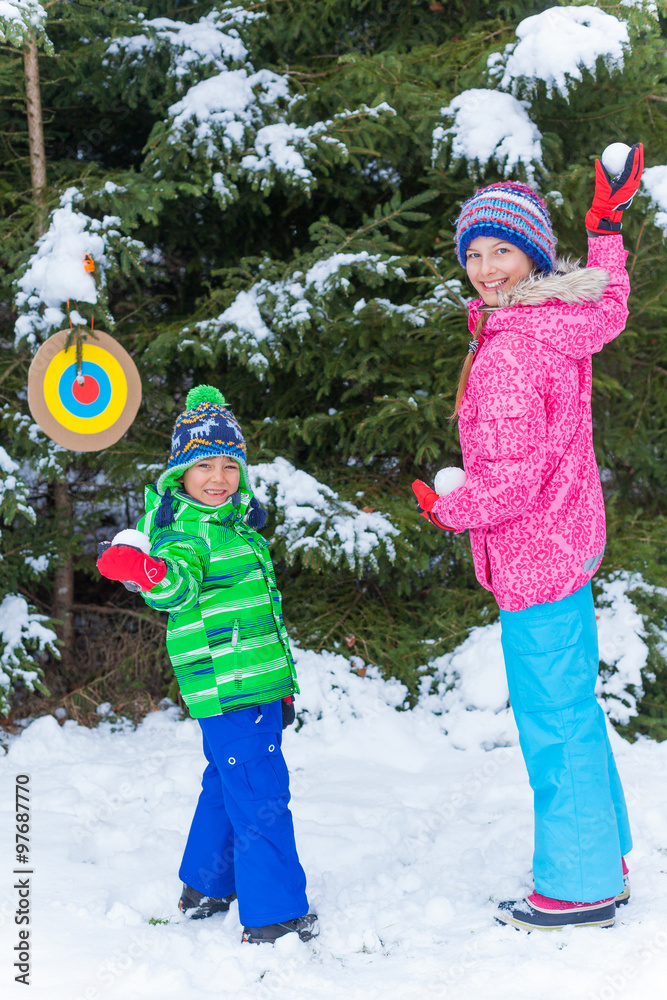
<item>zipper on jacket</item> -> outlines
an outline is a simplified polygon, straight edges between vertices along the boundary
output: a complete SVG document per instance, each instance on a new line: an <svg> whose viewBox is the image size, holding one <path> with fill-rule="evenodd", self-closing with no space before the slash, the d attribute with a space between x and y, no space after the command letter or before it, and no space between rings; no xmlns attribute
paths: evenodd
<svg viewBox="0 0 667 1000"><path fill-rule="evenodd" d="M235 618L232 632L231 645L232 645L234 660L234 685L236 690L242 689L242 674L240 653L237 651L237 647L240 629L240 620Z"/></svg>

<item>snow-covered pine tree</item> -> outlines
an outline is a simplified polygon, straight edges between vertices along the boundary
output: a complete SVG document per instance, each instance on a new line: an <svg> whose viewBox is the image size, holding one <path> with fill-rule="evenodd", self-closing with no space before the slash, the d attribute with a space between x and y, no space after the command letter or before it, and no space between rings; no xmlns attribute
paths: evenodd
<svg viewBox="0 0 667 1000"><path fill-rule="evenodd" d="M192 385L204 380L221 386L245 427L261 493L268 500L289 629L303 642L348 648L416 687L423 667L496 611L473 580L466 539L427 531L415 514L409 482L460 460L455 429L448 419L458 368L467 345L466 286L451 247L452 219L475 186L509 176L530 180L548 198L563 253L585 253L582 219L591 193L592 161L611 140L645 140L651 174L625 225L633 285L629 331L595 360L597 441L609 502L610 550L606 567L637 569L655 584L667 584L664 439L665 301L660 266L667 209L664 52L666 1L586 4L389 0L242 0L185 7L172 3L106 4L103 10L57 3L47 9L56 56L41 59L51 211L58 212L67 188L76 188L75 209L104 229L104 216L117 216L118 254L99 301L116 321L112 332L133 352L144 381L145 402L127 438L93 461L77 459L92 503L78 506L78 586L88 599L123 601L93 576L94 516L111 529L129 524L139 509L141 487L164 462L172 420ZM25 162L10 153L26 141L12 49L0 51L0 145L1 254L8 274L2 286L2 400L15 423L27 419L22 390L30 351L9 346L30 308L15 286L36 251L27 219ZM546 30L554 60L530 63L531 43ZM655 682L667 700L667 680L654 663Z"/></svg>
<svg viewBox="0 0 667 1000"><path fill-rule="evenodd" d="M25 538L25 521L32 525L36 522L36 513L28 501L29 489L19 474L19 466L0 445L0 521L4 526L0 538L0 707L0 713L7 714L15 697L37 690L44 695L50 694L41 679L43 675L42 667L46 652L58 660L59 654L56 644L56 634L50 626L47 615L38 613L21 592L21 581L25 582L27 574L40 575L48 566L48 555L43 552L37 555Z"/></svg>

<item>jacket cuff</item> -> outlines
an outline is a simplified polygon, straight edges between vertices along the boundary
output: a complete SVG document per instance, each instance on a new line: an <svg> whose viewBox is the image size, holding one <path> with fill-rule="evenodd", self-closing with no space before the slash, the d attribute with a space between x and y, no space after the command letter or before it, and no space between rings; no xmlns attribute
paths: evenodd
<svg viewBox="0 0 667 1000"><path fill-rule="evenodd" d="M439 521L449 529L456 533L460 533L466 530L466 526L461 526L457 522L457 518L452 514L448 508L447 501L450 495L438 498L434 503L432 509L432 513L435 514Z"/></svg>
<svg viewBox="0 0 667 1000"><path fill-rule="evenodd" d="M588 237L588 250L587 267L593 267L598 266L603 268L612 265L623 266L629 253L624 249L622 233Z"/></svg>

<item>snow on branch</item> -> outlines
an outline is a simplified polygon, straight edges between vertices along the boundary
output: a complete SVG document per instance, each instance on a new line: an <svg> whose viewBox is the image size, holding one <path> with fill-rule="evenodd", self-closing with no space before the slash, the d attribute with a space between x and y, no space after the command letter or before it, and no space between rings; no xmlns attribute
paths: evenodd
<svg viewBox="0 0 667 1000"><path fill-rule="evenodd" d="M174 147L183 147L201 169L210 170L213 163L223 167L211 175L212 191L223 208L239 197L237 182L244 179L254 188L268 193L279 177L305 191L310 191L316 180L308 162L322 147L331 150L329 155L347 159L347 145L333 134L339 125L351 119L396 114L385 101L373 108L364 105L352 111L346 110L327 120L301 126L286 119L293 105L287 77L266 69L255 71L249 62L244 67L225 70L193 85L179 101L169 107L169 121L163 124L165 144L153 143L159 148L149 161L157 168L156 175L168 174L175 155Z"/></svg>
<svg viewBox="0 0 667 1000"><path fill-rule="evenodd" d="M120 234L121 219L107 215L100 221L74 209L74 203L84 199L75 187L67 189L61 198L60 206L52 213L48 230L37 240L36 251L28 261L22 275L15 282L15 306L19 315L15 325L16 344L23 341L34 347L38 341L68 325L70 320L75 325L90 325L91 311L84 306L97 307L108 325L114 325L106 305L106 286L108 269L118 264L110 250L137 252L144 245ZM95 271L87 271L83 260L87 254L93 259ZM68 301L70 305L69 318L66 310ZM79 312L78 303L85 312Z"/></svg>
<svg viewBox="0 0 667 1000"><path fill-rule="evenodd" d="M0 445L0 516L6 524L11 524L17 513L21 513L34 524L36 520L35 512L28 502L28 488L21 478L16 475L19 468L18 464L12 459L4 448Z"/></svg>
<svg viewBox="0 0 667 1000"><path fill-rule="evenodd" d="M149 19L140 18L135 24L140 30L139 34L114 38L107 47L106 66L112 60L119 59L126 65L135 63L140 65L143 60L159 51L165 51L169 57L169 75L179 79L203 66L211 66L218 69L225 69L229 61L241 63L247 58L248 51L239 34L237 26L264 16L230 4L223 4L221 9L212 11L193 24L164 17Z"/></svg>
<svg viewBox="0 0 667 1000"><path fill-rule="evenodd" d="M353 290L353 277L355 273L371 284L389 278L406 278L406 272L399 262L401 257L361 251L357 253L337 253L316 262L305 271L296 271L287 279L276 281L260 278L250 289L239 292L230 306L216 318L199 322L195 328L204 338L220 340L226 344L229 351L246 356L248 366L260 371L268 367L270 353L277 348L280 333L291 328L301 332L318 320L326 320L328 304L337 292L348 296Z"/></svg>
<svg viewBox="0 0 667 1000"><path fill-rule="evenodd" d="M376 117L396 114L386 103L339 112L329 120L300 125L290 118L300 99L291 96L288 76L265 69L254 70L246 40L240 35L239 28L265 14L249 12L230 3L191 24L166 18L136 20L137 34L110 40L104 65L130 71L130 77L145 73L147 60L168 57L166 100L171 99L166 118L156 124L148 142L145 165L156 179L188 176L189 182L211 192L222 208L239 199L238 181L247 182L252 189L269 192L279 178L308 193L316 181L309 164L317 153L328 162L333 158L348 158L347 146L334 132L351 118Z"/></svg>
<svg viewBox="0 0 667 1000"><path fill-rule="evenodd" d="M0 43L7 43L21 49L32 34L44 45L46 51L53 52L52 44L46 33L47 12L43 6L34 0L0 0Z"/></svg>
<svg viewBox="0 0 667 1000"><path fill-rule="evenodd" d="M631 590L639 589L651 592L654 588L644 582L640 575L621 571L608 580L601 581L602 592L596 601L600 660L602 664L595 692L601 699L604 710L613 721L625 725L637 714L637 701L644 695L642 673L647 665L649 649L645 641L646 630L643 618L628 595Z"/></svg>
<svg viewBox="0 0 667 1000"><path fill-rule="evenodd" d="M516 28L517 42L508 44L502 52L490 55L487 64L492 77L499 78L499 87L514 93L521 88L530 93L534 91L539 81L543 81L549 95L555 90L567 99L569 89L576 82L581 81L583 68L595 76L598 60L602 60L608 71L622 69L625 51L630 42L627 24L618 18L596 7L587 4L580 6L553 7L522 20Z"/></svg>
<svg viewBox="0 0 667 1000"><path fill-rule="evenodd" d="M271 462L248 467L251 478L255 483L254 492L261 505L275 508L277 519L275 538L283 543L287 561L292 563L298 560L315 568L322 564L337 565L347 564L353 571L370 566L377 569L378 554L382 554L393 563L396 553L392 538L400 533L382 513L361 511L352 503L340 500L336 492L307 473L297 469L284 458L278 457Z"/></svg>
<svg viewBox="0 0 667 1000"><path fill-rule="evenodd" d="M658 19L658 6L655 0L620 0L620 7L637 8L656 19Z"/></svg>
<svg viewBox="0 0 667 1000"><path fill-rule="evenodd" d="M657 165L645 169L642 178L643 193L647 194L658 211L654 217L654 224L663 231L663 236L667 236L667 165Z"/></svg>
<svg viewBox="0 0 667 1000"><path fill-rule="evenodd" d="M30 692L36 688L43 690L39 680L41 672L33 657L39 653L49 652L59 658L59 652L55 644L57 637L53 630L41 623L48 621L47 616L32 611L23 596L8 593L0 604L0 644L3 648L0 657L0 713L6 713L9 709L9 699L15 688L17 682L22 682Z"/></svg>
<svg viewBox="0 0 667 1000"><path fill-rule="evenodd" d="M528 179L533 181L535 164L542 165L541 133L528 115L528 103L517 99L510 94L488 89L472 89L462 92L441 110L441 116L453 120L448 129L439 124L434 130L432 137L432 159L435 163L443 147L450 143L453 160L465 159L471 167L476 164L483 168L493 160L507 177L519 164L523 165Z"/></svg>

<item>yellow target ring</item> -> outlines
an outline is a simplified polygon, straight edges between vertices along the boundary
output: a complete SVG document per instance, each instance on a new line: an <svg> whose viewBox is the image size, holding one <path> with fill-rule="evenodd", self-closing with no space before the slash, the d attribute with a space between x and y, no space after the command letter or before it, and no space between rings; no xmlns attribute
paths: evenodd
<svg viewBox="0 0 667 1000"><path fill-rule="evenodd" d="M76 364L76 352L74 346L55 355L48 366L44 378L43 389L45 398L50 411L61 426L70 431L87 434L98 433L106 430L114 424L122 414L127 399L128 387L124 372L118 361L107 351L97 345L85 343L82 349L83 360L100 366L108 376L111 384L111 398L103 412L98 415L90 417L79 417L68 410L63 404L59 387L61 378L68 368Z"/></svg>
<svg viewBox="0 0 667 1000"><path fill-rule="evenodd" d="M142 397L141 379L132 358L116 340L104 332L98 330L82 338L81 369L77 367L76 346L65 348L72 331L65 330L51 336L39 349L33 359L28 376L28 403L35 421L52 440L71 451L88 452L109 448L124 435L135 419Z"/></svg>

